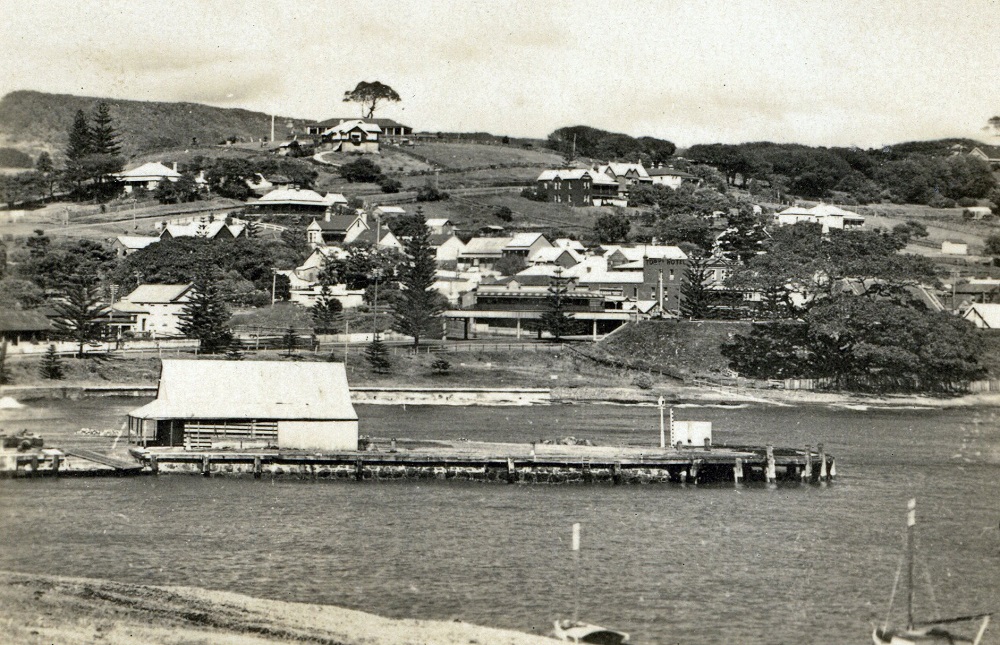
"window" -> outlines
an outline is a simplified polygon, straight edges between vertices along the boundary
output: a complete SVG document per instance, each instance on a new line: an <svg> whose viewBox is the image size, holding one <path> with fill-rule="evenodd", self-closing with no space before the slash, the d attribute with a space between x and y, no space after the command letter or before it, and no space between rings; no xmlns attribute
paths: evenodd
<svg viewBox="0 0 1000 645"><path fill-rule="evenodd" d="M669 280L672 281L675 279L674 271L672 268L669 272Z"/></svg>

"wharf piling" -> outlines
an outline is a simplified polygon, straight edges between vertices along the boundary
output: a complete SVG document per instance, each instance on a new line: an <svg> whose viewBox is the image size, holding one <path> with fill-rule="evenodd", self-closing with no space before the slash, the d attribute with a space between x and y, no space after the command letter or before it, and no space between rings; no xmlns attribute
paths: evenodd
<svg viewBox="0 0 1000 645"><path fill-rule="evenodd" d="M833 459L824 452L797 449L712 446L710 450L688 448L640 451L636 449L620 451L604 448L551 450L552 446L524 446L523 451L512 449L510 444L477 444L476 449L451 450L447 447L411 450L397 445L396 449L389 451L370 450L338 453L311 453L304 451L261 450L245 451L190 451L166 448L132 448L132 456L152 473L188 473L208 476L287 477L307 479L352 479L357 481L407 479L451 479L522 483L610 483L616 485L650 483L685 483L698 485L715 483L786 482L818 483L828 481L833 471Z"/></svg>

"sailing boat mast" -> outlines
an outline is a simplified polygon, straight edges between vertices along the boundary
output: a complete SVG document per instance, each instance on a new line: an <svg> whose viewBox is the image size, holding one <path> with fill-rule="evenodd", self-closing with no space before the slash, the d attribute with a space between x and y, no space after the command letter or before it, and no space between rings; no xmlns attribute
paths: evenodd
<svg viewBox="0 0 1000 645"><path fill-rule="evenodd" d="M907 526L907 545L906 550L907 556L907 585L908 593L907 616L907 629L912 630L914 625L913 612L914 588L914 542L915 520L915 510L916 500L913 498L908 501Z"/></svg>

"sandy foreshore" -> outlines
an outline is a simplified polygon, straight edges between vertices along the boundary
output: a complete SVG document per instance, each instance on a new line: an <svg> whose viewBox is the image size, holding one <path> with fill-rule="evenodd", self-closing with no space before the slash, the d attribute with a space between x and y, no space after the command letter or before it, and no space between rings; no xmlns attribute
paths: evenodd
<svg viewBox="0 0 1000 645"><path fill-rule="evenodd" d="M94 579L60 577L0 571L0 642L12 644L47 645L54 643L69 645L100 643L111 645L131 645L139 643L180 644L252 645L278 643L312 643L346 645L462 644L537 645L555 642L546 637L452 621L393 619L334 606L266 600L240 594L187 587L134 585Z"/></svg>

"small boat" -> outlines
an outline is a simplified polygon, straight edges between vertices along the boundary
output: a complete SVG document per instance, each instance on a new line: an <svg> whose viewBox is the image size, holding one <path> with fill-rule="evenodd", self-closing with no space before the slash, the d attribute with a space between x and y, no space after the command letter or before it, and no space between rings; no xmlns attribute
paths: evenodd
<svg viewBox="0 0 1000 645"><path fill-rule="evenodd" d="M910 499L908 504L906 544L906 558L905 562L907 569L906 583L907 589L907 623L905 627L889 628L888 619L882 626L874 629L872 638L875 645L919 645L939 643L946 643L950 645L961 643L979 644L990 622L991 614L986 613L927 621L915 621L913 613L914 585L914 565L915 499ZM946 626L970 621L982 620L975 637L964 636L951 632ZM891 613L893 597L890 597L889 613ZM893 584L893 596L895 595L896 585Z"/></svg>
<svg viewBox="0 0 1000 645"><path fill-rule="evenodd" d="M600 645L620 645L628 642L629 634L619 631L583 622L578 620L579 594L579 566L580 538L580 523L573 523L572 549L574 553L575 569L573 618L569 620L556 620L554 624L554 637L560 640L576 643L586 643Z"/></svg>

